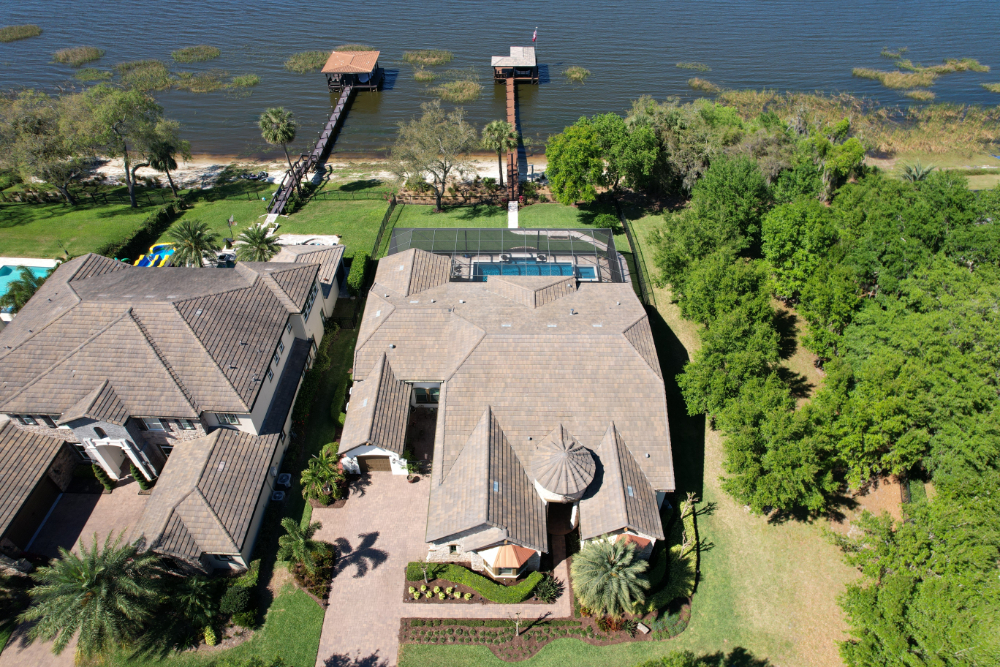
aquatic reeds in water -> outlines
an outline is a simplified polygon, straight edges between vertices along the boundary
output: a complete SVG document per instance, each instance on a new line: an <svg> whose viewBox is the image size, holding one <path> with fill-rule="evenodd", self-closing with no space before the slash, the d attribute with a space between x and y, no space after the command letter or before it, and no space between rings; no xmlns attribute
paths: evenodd
<svg viewBox="0 0 1000 667"><path fill-rule="evenodd" d="M261 79L257 74L245 74L234 76L226 87L229 88L247 88L255 86L259 84Z"/></svg>
<svg viewBox="0 0 1000 667"><path fill-rule="evenodd" d="M0 42L11 42L41 35L43 30L38 26L31 24L8 26L0 28Z"/></svg>
<svg viewBox="0 0 1000 667"><path fill-rule="evenodd" d="M60 50L53 54L53 61L75 67L79 67L86 63L98 60L105 54L105 50L94 47L79 46Z"/></svg>
<svg viewBox="0 0 1000 667"><path fill-rule="evenodd" d="M868 68L853 68L852 76L879 81L883 86L896 89L902 89L928 87L934 83L938 75L930 71L909 72L891 71L885 71Z"/></svg>
<svg viewBox="0 0 1000 667"><path fill-rule="evenodd" d="M171 56L174 61L184 63L202 62L211 60L220 56L221 52L218 48L208 45L197 45L172 51Z"/></svg>
<svg viewBox="0 0 1000 667"><path fill-rule="evenodd" d="M572 66L563 71L563 73L570 81L577 82L583 82L591 75L590 71L582 67L576 66Z"/></svg>
<svg viewBox="0 0 1000 667"><path fill-rule="evenodd" d="M721 88L707 80L695 77L688 80L688 85L693 89L709 93L717 93L721 91Z"/></svg>
<svg viewBox="0 0 1000 667"><path fill-rule="evenodd" d="M223 87L223 79L228 75L225 71L214 70L201 73L180 72L172 84L176 89L196 93L204 93L213 92Z"/></svg>
<svg viewBox="0 0 1000 667"><path fill-rule="evenodd" d="M894 51L885 46L881 51L880 55L885 58L894 59L900 59L903 55L908 49L907 47L903 47L899 48Z"/></svg>
<svg viewBox="0 0 1000 667"><path fill-rule="evenodd" d="M481 95L482 87L477 81L466 79L449 82L439 85L433 89L437 96L446 101L454 103L464 103L472 101L476 99Z"/></svg>
<svg viewBox="0 0 1000 667"><path fill-rule="evenodd" d="M166 64L158 60L143 60L119 63L115 67L121 79L121 83L127 87L133 88L144 91L156 91L168 89L172 84L169 74L169 70Z"/></svg>
<svg viewBox="0 0 1000 667"><path fill-rule="evenodd" d="M112 72L106 70L102 70L94 68L81 68L74 73L74 78L82 82L89 82L106 80L110 80L112 77Z"/></svg>
<svg viewBox="0 0 1000 667"><path fill-rule="evenodd" d="M453 53L445 50L415 50L413 51L404 51L403 56L404 61L411 64L425 66L435 66L445 64L453 60Z"/></svg>
<svg viewBox="0 0 1000 667"><path fill-rule="evenodd" d="M931 101L935 98L935 94L930 91L917 89L915 90L906 91L904 95L909 98L920 101Z"/></svg>
<svg viewBox="0 0 1000 667"><path fill-rule="evenodd" d="M421 66L414 69L414 78L416 81L425 83L433 81L437 78L437 75L433 72Z"/></svg>
<svg viewBox="0 0 1000 667"><path fill-rule="evenodd" d="M321 70L325 64L330 54L324 51L307 51L294 54L284 63L285 69L298 73L306 73Z"/></svg>
<svg viewBox="0 0 1000 667"><path fill-rule="evenodd" d="M978 60L970 58L964 58L960 59L946 59L943 64L930 66L914 65L909 59L899 60L896 64L900 69L918 73L923 72L930 72L938 75L964 71L985 72L991 71L989 66L981 64Z"/></svg>
<svg viewBox="0 0 1000 667"><path fill-rule="evenodd" d="M367 51L371 51L375 50L372 46L364 44L343 44L345 45L340 45L335 48L334 51L361 52Z"/></svg>
<svg viewBox="0 0 1000 667"><path fill-rule="evenodd" d="M980 85L988 91L996 93L1000 93L1000 83L984 83Z"/></svg>
<svg viewBox="0 0 1000 667"><path fill-rule="evenodd" d="M707 65L703 63L697 62L679 62L675 64L677 68L700 71L704 72L711 71L711 68Z"/></svg>

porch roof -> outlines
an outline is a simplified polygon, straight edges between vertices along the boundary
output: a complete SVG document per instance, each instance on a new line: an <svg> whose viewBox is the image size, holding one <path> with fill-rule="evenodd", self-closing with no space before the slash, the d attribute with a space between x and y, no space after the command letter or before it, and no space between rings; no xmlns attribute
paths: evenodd
<svg viewBox="0 0 1000 667"><path fill-rule="evenodd" d="M491 63L493 67L536 67L535 48L532 46L524 47L520 46L510 46L510 56L492 56Z"/></svg>
<svg viewBox="0 0 1000 667"><path fill-rule="evenodd" d="M375 68L381 51L333 51L321 71L325 73L353 73L357 74L370 73Z"/></svg>

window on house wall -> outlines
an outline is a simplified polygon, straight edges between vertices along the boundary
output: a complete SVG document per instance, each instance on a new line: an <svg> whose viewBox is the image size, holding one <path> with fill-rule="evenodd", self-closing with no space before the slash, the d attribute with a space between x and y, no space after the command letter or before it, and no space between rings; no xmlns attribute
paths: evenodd
<svg viewBox="0 0 1000 667"><path fill-rule="evenodd" d="M164 431L165 429L159 418L153 417L142 417L141 420L145 426L146 429L150 431Z"/></svg>
<svg viewBox="0 0 1000 667"><path fill-rule="evenodd" d="M166 457L169 457L172 452L174 448L174 446L170 445L160 445L160 448L163 453Z"/></svg>
<svg viewBox="0 0 1000 667"><path fill-rule="evenodd" d="M456 545L449 545L449 552L450 554L454 554L458 552L458 546Z"/></svg>
<svg viewBox="0 0 1000 667"><path fill-rule="evenodd" d="M437 404L439 401L440 388L428 388L416 387L414 390L416 402L419 404Z"/></svg>
<svg viewBox="0 0 1000 667"><path fill-rule="evenodd" d="M517 568L499 568L498 576L517 576L518 571Z"/></svg>
<svg viewBox="0 0 1000 667"><path fill-rule="evenodd" d="M19 421L20 421L22 425L37 425L37 421L33 417L29 415L18 415L17 417Z"/></svg>
<svg viewBox="0 0 1000 667"><path fill-rule="evenodd" d="M214 555L215 559L221 562L233 562L234 560L232 556L226 555Z"/></svg>
<svg viewBox="0 0 1000 667"><path fill-rule="evenodd" d="M57 426L53 420L46 415L39 416L43 422L50 428L56 428Z"/></svg>
<svg viewBox="0 0 1000 667"><path fill-rule="evenodd" d="M305 305L303 309L303 316L304 320L308 321L318 292L318 286L315 281L308 297Z"/></svg>
<svg viewBox="0 0 1000 667"><path fill-rule="evenodd" d="M195 430L195 426L192 420L184 419L177 420L178 421L182 430Z"/></svg>
<svg viewBox="0 0 1000 667"><path fill-rule="evenodd" d="M276 366L280 363L280 355L277 351L273 354L271 362Z"/></svg>
<svg viewBox="0 0 1000 667"><path fill-rule="evenodd" d="M240 422L238 416L234 414L224 413L217 413L217 418L219 422L223 424L238 425Z"/></svg>
<svg viewBox="0 0 1000 667"><path fill-rule="evenodd" d="M283 343L283 341L279 340L277 349L279 354L283 352L285 347Z"/></svg>
<svg viewBox="0 0 1000 667"><path fill-rule="evenodd" d="M89 455L83 445L74 443L73 446L76 451L80 457L84 462L95 462Z"/></svg>
<svg viewBox="0 0 1000 667"><path fill-rule="evenodd" d="M273 381L274 373L273 375L273 370L269 367L266 374L268 381Z"/></svg>
<svg viewBox="0 0 1000 667"><path fill-rule="evenodd" d="M291 321L289 320L287 324L285 329L286 333L291 334L292 332L293 326Z"/></svg>
<svg viewBox="0 0 1000 667"><path fill-rule="evenodd" d="M96 427L94 429L95 434L97 435L98 439L107 439L108 437L106 433L102 428Z"/></svg>

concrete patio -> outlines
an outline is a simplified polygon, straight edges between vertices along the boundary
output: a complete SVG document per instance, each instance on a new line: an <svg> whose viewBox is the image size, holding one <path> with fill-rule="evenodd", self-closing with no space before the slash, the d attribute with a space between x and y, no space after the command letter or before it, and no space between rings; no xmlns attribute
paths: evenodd
<svg viewBox="0 0 1000 667"><path fill-rule="evenodd" d="M314 511L313 520L323 523L315 538L337 544L340 556L323 627L317 661L318 667L344 667L361 664L371 667L391 667L397 663L399 622L403 617L507 618L512 612L523 611L523 618L530 619L547 614L553 618L571 616L570 595L564 594L554 605L434 604L407 603L402 600L404 568L408 562L421 559L427 554L424 539L429 492L429 478L424 477L416 484L407 483L406 477L374 472L359 488L353 488L344 508L321 508ZM555 569L556 578L568 582L567 564L563 559Z"/></svg>

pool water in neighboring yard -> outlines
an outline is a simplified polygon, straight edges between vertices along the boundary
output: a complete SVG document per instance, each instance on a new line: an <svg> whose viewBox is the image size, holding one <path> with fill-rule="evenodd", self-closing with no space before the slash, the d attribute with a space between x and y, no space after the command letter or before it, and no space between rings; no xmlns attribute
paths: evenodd
<svg viewBox="0 0 1000 667"><path fill-rule="evenodd" d="M0 295L6 294L10 283L20 279L20 272L17 266L4 265L0 267ZM49 268L41 267L27 267L33 275L39 278L44 278L48 274Z"/></svg>
<svg viewBox="0 0 1000 667"><path fill-rule="evenodd" d="M546 262L538 262L533 259L517 259L512 261L499 263L477 262L473 263L473 277L486 279L490 276L573 276L586 281L597 281L596 267L588 266L574 267L572 263Z"/></svg>

